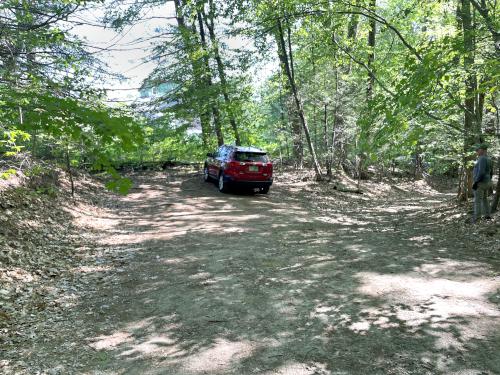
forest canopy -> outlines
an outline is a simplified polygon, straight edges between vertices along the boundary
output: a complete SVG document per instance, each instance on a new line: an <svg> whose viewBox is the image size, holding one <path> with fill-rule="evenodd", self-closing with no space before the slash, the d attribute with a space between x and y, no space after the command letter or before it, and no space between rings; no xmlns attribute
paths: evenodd
<svg viewBox="0 0 500 375"><path fill-rule="evenodd" d="M474 143L488 142L491 154L498 156L500 131L498 87L500 70L499 7L497 1L485 0L422 1L402 0L305 1L301 0L260 1L173 0L97 1L60 0L56 1L6 0L0 4L0 125L3 156L24 152L36 157L63 161L71 167L88 166L114 173L112 167L122 161L198 161L219 145L230 143L263 147L285 164L313 167L318 179L342 169L353 176L365 178L373 168L381 172L399 167L415 175L446 174L460 177L459 196L465 199L470 193ZM74 29L87 21L123 34L127 27L153 19L162 24L146 37L150 47L147 60L155 66L141 85L140 96L135 102L110 105L101 82L111 82L114 74L104 60ZM81 13L89 9L99 10L99 19L85 20Z"/></svg>

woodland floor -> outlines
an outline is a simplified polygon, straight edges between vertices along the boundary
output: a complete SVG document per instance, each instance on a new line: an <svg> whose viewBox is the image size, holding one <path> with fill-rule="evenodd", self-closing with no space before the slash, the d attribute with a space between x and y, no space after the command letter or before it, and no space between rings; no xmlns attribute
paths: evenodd
<svg viewBox="0 0 500 375"><path fill-rule="evenodd" d="M26 267L14 266L19 260L10 254L2 264L0 290L5 306L0 312L0 372L7 374L166 374L179 375L224 374L280 374L299 375L328 374L500 374L500 221L466 226L464 209L455 207L452 192L434 190L423 182L365 183L362 195L334 191L333 185L280 174L268 195L220 194L213 184L203 183L199 174L171 172L132 174L135 185L128 197L104 196L92 182L78 187L86 192L74 205L65 201L46 218L38 210L51 208L47 199L36 197L24 208L11 203L3 207L2 244L5 255L30 243L41 252L37 259L26 260ZM47 258L43 271L36 271L34 265Z"/></svg>

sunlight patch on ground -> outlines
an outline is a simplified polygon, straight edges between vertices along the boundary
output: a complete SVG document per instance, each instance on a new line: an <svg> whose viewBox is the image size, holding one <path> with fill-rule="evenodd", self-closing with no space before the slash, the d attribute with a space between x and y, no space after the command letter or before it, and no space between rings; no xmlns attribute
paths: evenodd
<svg viewBox="0 0 500 375"><path fill-rule="evenodd" d="M188 278L192 280L204 280L210 278L211 274L207 272L199 272L199 273L192 275L191 274Z"/></svg>
<svg viewBox="0 0 500 375"><path fill-rule="evenodd" d="M225 220L226 223L234 221L242 222L242 226L238 226L234 224L231 226L223 227L217 222L210 223L210 220L201 219L197 220L193 219L189 220L178 221L174 224L166 224L161 226L161 230L156 229L154 230L131 232L124 234L116 234L111 237L101 239L98 244L109 246L125 243L132 244L137 244L146 241L153 241L171 240L177 237L182 237L194 233L205 234L222 233L242 233L254 230L250 224L244 224L248 218L243 217L237 220L230 218ZM138 221L137 225L151 228L155 228L153 223L143 222Z"/></svg>
<svg viewBox="0 0 500 375"><path fill-rule="evenodd" d="M290 301L283 301L277 302L273 304L273 307L277 313L279 313L282 317L287 316L287 317L295 315L297 303L293 302L289 300Z"/></svg>
<svg viewBox="0 0 500 375"><path fill-rule="evenodd" d="M278 368L262 373L264 375L311 375L323 373L326 373L327 369L323 364L316 363L310 364L306 364L290 362L285 364ZM342 373L335 373L338 374L344 374Z"/></svg>
<svg viewBox="0 0 500 375"><path fill-rule="evenodd" d="M138 330L142 330L145 329L152 323L153 319L154 318L146 318L144 319L130 323L126 326L126 331L131 332Z"/></svg>
<svg viewBox="0 0 500 375"><path fill-rule="evenodd" d="M338 224L346 226L365 226L371 223L369 223L369 222L357 219L358 218L351 217L344 215L335 215L331 214L333 215L327 217L323 216L317 217L317 220L323 222L323 223L334 224Z"/></svg>
<svg viewBox="0 0 500 375"><path fill-rule="evenodd" d="M430 240L431 242L433 239L433 237L429 235L424 235L420 236L415 236L408 239L409 241L413 241L418 242L424 244L428 244Z"/></svg>
<svg viewBox="0 0 500 375"><path fill-rule="evenodd" d="M87 215L83 214L78 216L74 220L74 224L77 226L81 226L86 228L90 228L94 230L100 231L111 230L115 229L115 226L120 217L110 214L106 214L110 216L101 217L93 215Z"/></svg>
<svg viewBox="0 0 500 375"><path fill-rule="evenodd" d="M287 277L281 277L280 279L282 284L291 285L295 285L304 286L313 284L316 282L313 280L305 280ZM300 288L295 290L297 291L295 292L302 292L302 289Z"/></svg>
<svg viewBox="0 0 500 375"><path fill-rule="evenodd" d="M345 249L355 252L360 253L364 253L371 252L371 249L366 247L365 245L353 244L351 245L349 245L345 246Z"/></svg>
<svg viewBox="0 0 500 375"><path fill-rule="evenodd" d="M89 345L93 348L97 350L101 350L105 349L109 350L119 346L125 343L128 343L134 341L130 333L122 331L108 335L104 335L96 337Z"/></svg>
<svg viewBox="0 0 500 375"><path fill-rule="evenodd" d="M411 204L413 205L395 205L382 207L378 207L376 211L379 215L381 213L396 214L400 214L406 211L410 211L423 210L427 208L427 206L421 205L415 205Z"/></svg>
<svg viewBox="0 0 500 375"><path fill-rule="evenodd" d="M450 375L484 375L485 373L485 372L480 370L474 369L464 369L462 370L449 372L449 371L445 374Z"/></svg>
<svg viewBox="0 0 500 375"><path fill-rule="evenodd" d="M500 316L500 313L495 306L487 301L486 295L500 287L500 281L492 279L478 279L470 281L456 281L440 278L433 278L404 275L385 275L373 273L359 273L358 276L361 280L360 292L364 294L379 297L383 297L390 301L406 304L410 306L420 303L425 303L429 312L422 314L426 316L445 319L451 316L478 316L483 315Z"/></svg>
<svg viewBox="0 0 500 375"><path fill-rule="evenodd" d="M294 215L301 214L307 214L307 212L303 210L300 206L294 205L287 205L287 207L285 208L273 208L269 209L269 212L271 212L275 214L288 214L293 213ZM262 202L258 202L259 204Z"/></svg>
<svg viewBox="0 0 500 375"><path fill-rule="evenodd" d="M436 338L436 349L452 347L462 350L463 340L475 338L482 338L491 333L495 326L500 327L500 312L496 305L488 301L488 295L500 288L500 280L493 278L477 278L471 277L465 281L455 281L448 278L433 278L426 275L411 274L397 275L390 275L365 272L357 274L362 284L357 290L366 295L383 299L387 302L381 308L367 308L362 311L363 318L351 324L350 328L357 333L368 331L372 325L382 328L391 328L403 323L410 329L417 329L421 326Z"/></svg>
<svg viewBox="0 0 500 375"><path fill-rule="evenodd" d="M10 270L4 268L0 268L0 281L6 281L15 280L19 282L29 283L39 279L40 277L25 270L17 267Z"/></svg>
<svg viewBox="0 0 500 375"><path fill-rule="evenodd" d="M164 264L171 265L175 265L189 263L195 262L199 260L199 258L194 256L186 256L181 258L179 257L175 258L159 259L160 262Z"/></svg>
<svg viewBox="0 0 500 375"><path fill-rule="evenodd" d="M35 220L26 219L20 221L19 224L20 227L27 227L33 229L42 227L42 222L39 222Z"/></svg>
<svg viewBox="0 0 500 375"><path fill-rule="evenodd" d="M296 263L290 266L284 267L283 267L278 270L283 271L298 269L303 267L303 264L301 263Z"/></svg>
<svg viewBox="0 0 500 375"><path fill-rule="evenodd" d="M348 327L353 331L359 333L361 333L365 331L368 331L371 325L370 322L366 321L360 321L358 322L353 323Z"/></svg>
<svg viewBox="0 0 500 375"><path fill-rule="evenodd" d="M110 266L81 266L79 267L73 268L73 272L76 273L83 273L106 272L111 270L113 268Z"/></svg>
<svg viewBox="0 0 500 375"><path fill-rule="evenodd" d="M310 312L309 317L312 321L312 319L317 319L326 324L329 322L330 316L335 315L340 309L340 307L336 306L318 306L314 309L315 310Z"/></svg>
<svg viewBox="0 0 500 375"><path fill-rule="evenodd" d="M188 357L185 361L186 362L183 366L183 370L196 374L213 374L226 371L243 359L250 356L255 348L253 344L249 342L233 342L222 339L218 339L212 346Z"/></svg>
<svg viewBox="0 0 500 375"><path fill-rule="evenodd" d="M176 357L181 355L185 355L186 353L176 345L176 341L172 339L167 336L162 335L158 335L152 337L146 341L138 344L127 350L123 351L120 355L122 357L132 357L136 356L145 357L156 357L160 356L163 357L167 355L170 357Z"/></svg>
<svg viewBox="0 0 500 375"><path fill-rule="evenodd" d="M488 269L485 269L484 263L476 262L461 262L453 260L445 259L438 262L440 263L423 264L413 269L416 272L434 277L451 278L455 280L470 280L472 277L484 275L488 273Z"/></svg>

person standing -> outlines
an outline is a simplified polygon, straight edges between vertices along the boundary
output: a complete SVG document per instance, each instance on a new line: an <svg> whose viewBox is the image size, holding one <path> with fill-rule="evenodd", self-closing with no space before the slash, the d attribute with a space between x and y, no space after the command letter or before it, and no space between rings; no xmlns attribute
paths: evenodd
<svg viewBox="0 0 500 375"><path fill-rule="evenodd" d="M492 186L492 176L493 172L492 160L487 154L487 145L483 143L476 146L476 153L478 157L474 166L473 173L473 184L472 188L474 192L474 211L472 221L474 223L483 216L488 220L491 219L490 212L490 208L487 197L489 191Z"/></svg>

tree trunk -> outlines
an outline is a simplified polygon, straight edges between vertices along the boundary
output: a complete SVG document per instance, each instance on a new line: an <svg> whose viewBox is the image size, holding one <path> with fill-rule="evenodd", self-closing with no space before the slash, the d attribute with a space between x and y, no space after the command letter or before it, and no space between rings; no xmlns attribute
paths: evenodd
<svg viewBox="0 0 500 375"><path fill-rule="evenodd" d="M323 126L324 124L323 132L323 136L324 148L326 151L326 162L327 176L331 178L332 174L332 160L331 156L329 143L328 128L328 115L327 111L328 107L328 103L324 103L324 113Z"/></svg>
<svg viewBox="0 0 500 375"><path fill-rule="evenodd" d="M359 19L359 15L357 14L353 14L350 16L347 33L348 39L353 41L356 39L358 30ZM347 73L351 72L352 65L352 61L350 59L347 66ZM359 6L359 0L355 0L355 6Z"/></svg>
<svg viewBox="0 0 500 375"><path fill-rule="evenodd" d="M369 48L367 65L369 74L367 85L367 98L369 102L373 96L373 90L375 82L375 76L373 70L373 63L375 59L376 28L377 26L376 20L371 18L369 22L370 28L368 36L368 46ZM376 0L370 0L370 9L375 13L376 4Z"/></svg>
<svg viewBox="0 0 500 375"><path fill-rule="evenodd" d="M474 60L474 48L473 29L470 0L461 0L461 5L457 11L458 21L462 28L463 35L464 55L463 63L465 72L464 127L464 141L463 148L464 156L463 160L464 168L464 174L462 183L459 189L458 196L460 200L467 200L472 194L472 167L469 165L472 160L471 150L474 144L481 141L481 134L480 123L477 122L478 116L476 105L478 102L476 98L477 79L473 70Z"/></svg>
<svg viewBox="0 0 500 375"><path fill-rule="evenodd" d="M469 0L472 5L484 19L487 27L491 34L494 44L495 52L498 57L500 54L500 33L495 25L495 18L491 16L486 1L482 0L480 4L477 0ZM494 4L496 5L496 1Z"/></svg>
<svg viewBox="0 0 500 375"><path fill-rule="evenodd" d="M71 165L70 158L69 144L67 144L66 147L65 157L66 165L67 172L70 180L71 192L71 197L74 198L75 189L74 182Z"/></svg>
<svg viewBox="0 0 500 375"><path fill-rule="evenodd" d="M500 196L500 157L498 158L497 159L497 166L498 164L497 173L497 178L498 178L495 190L495 194L494 194L491 206L491 211L492 213L496 212L498 207Z"/></svg>
<svg viewBox="0 0 500 375"><path fill-rule="evenodd" d="M183 10L184 5L182 0L174 0L176 15L176 19L183 43L188 55L189 53L190 55L195 47L194 42L192 39L192 35L196 32L192 28L187 26L185 20ZM201 103L202 110L199 116L202 133L202 140L204 148L206 149L210 147L210 138L211 134L210 119L210 113L205 109L209 103ZM191 60L191 67L194 78L198 86L203 87L202 70L199 62ZM199 98L204 102L207 100L205 99Z"/></svg>
<svg viewBox="0 0 500 375"><path fill-rule="evenodd" d="M286 155L288 160L290 160L291 156L290 154L289 145L287 134L289 130L287 124L285 120L285 107L283 97L282 80L281 73L280 75L280 89L279 93L280 107L280 116L281 128L283 132L285 137Z"/></svg>
<svg viewBox="0 0 500 375"><path fill-rule="evenodd" d="M338 94L339 88L339 75L338 69L335 69L335 79L334 102L333 118L332 127L332 133L331 148L329 152L331 155L332 164L335 164L335 168L338 168L341 162L339 157L339 163L335 163L336 153L337 135L343 120L339 115L339 98Z"/></svg>
<svg viewBox="0 0 500 375"><path fill-rule="evenodd" d="M498 156L496 161L497 165L497 185L496 183L495 193L492 200L491 208L491 212L496 212L498 208L500 195L500 156ZM497 142L500 142L500 120L499 109L494 99L492 99L493 105L496 110L496 127L495 125Z"/></svg>
<svg viewBox="0 0 500 375"><path fill-rule="evenodd" d="M229 117L230 124L234 134L235 138L236 145L241 145L241 141L230 97L229 98L228 89L227 78L225 72L225 67L221 57L218 45L218 41L215 34L214 27L214 16L215 10L213 0L209 0L209 5L210 9L208 15L208 19L204 11L203 13L204 19L208 29L212 47L214 51L214 56L217 64L217 68L222 90L223 95Z"/></svg>
<svg viewBox="0 0 500 375"><path fill-rule="evenodd" d="M414 179L417 180L422 178L424 170L422 156L421 151L421 147L420 142L417 142L417 144L415 148L415 152L414 157L415 158L414 163Z"/></svg>
<svg viewBox="0 0 500 375"><path fill-rule="evenodd" d="M312 143L309 130L305 116L301 99L294 79L293 78L285 43L282 25L280 19L277 19L278 33L276 34L278 41L278 53L281 61L284 66L290 87L293 94L294 100L297 110L298 115L304 131L311 155L317 179L320 180L322 177L321 169L318 163L313 143Z"/></svg>
<svg viewBox="0 0 500 375"><path fill-rule="evenodd" d="M373 64L375 60L376 33L377 27L376 20L371 18L369 21L370 28L367 41L368 51L367 66L368 74L366 90L366 94L367 106L366 110L368 114L372 108L370 102L373 98L373 94L375 81L375 77ZM367 156L365 152L359 152L357 160L358 186L360 179L368 178L366 162ZM375 13L376 9L376 0L370 0L369 9ZM371 136L371 131L367 128L364 136L368 142ZM363 133L361 130L361 136Z"/></svg>
<svg viewBox="0 0 500 375"><path fill-rule="evenodd" d="M352 40L356 39L358 26L359 20L359 16L358 14L354 14L350 16L347 33L347 37Z"/></svg>
<svg viewBox="0 0 500 375"><path fill-rule="evenodd" d="M288 111L290 119L291 126L292 140L292 147L293 157L296 163L296 167L301 168L303 167L304 153L304 149L302 131L301 123L294 104L293 96L288 102Z"/></svg>
<svg viewBox="0 0 500 375"><path fill-rule="evenodd" d="M282 92L283 84L283 76L286 76L286 70L284 65L280 58L280 68L279 72L280 78L280 102L282 110L281 114L283 123L284 123L284 109L286 108L288 115L288 120L291 140L292 156L294 164L297 168L302 168L303 164L303 141L301 125L293 101L293 95L290 88L290 84L286 85L286 96L284 100ZM289 150L287 145L288 158L290 158ZM279 45L278 39L277 44Z"/></svg>
<svg viewBox="0 0 500 375"><path fill-rule="evenodd" d="M224 143L223 133L221 128L220 121L220 113L218 108L216 105L212 105L212 113L214 121L214 128L216 136L218 142L218 146L222 146Z"/></svg>
<svg viewBox="0 0 500 375"><path fill-rule="evenodd" d="M224 144L223 134L220 119L220 114L216 99L213 98L214 93L213 87L212 76L209 61L209 53L203 22L203 18L201 12L197 10L197 18L198 22L199 30L198 30L201 42L201 46L204 52L203 56L204 70L204 80L207 86L210 90L209 95L209 99L211 110L213 115L214 123L214 128L218 142L219 147Z"/></svg>

